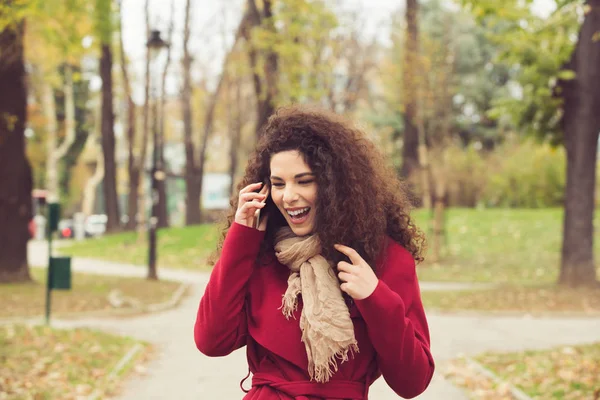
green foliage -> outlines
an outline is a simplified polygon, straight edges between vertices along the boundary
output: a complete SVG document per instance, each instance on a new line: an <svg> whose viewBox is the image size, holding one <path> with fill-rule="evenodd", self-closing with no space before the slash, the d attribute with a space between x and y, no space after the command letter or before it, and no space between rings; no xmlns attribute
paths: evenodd
<svg viewBox="0 0 600 400"><path fill-rule="evenodd" d="M7 28L14 29L16 23L21 21L32 13L35 0L12 0L10 1L3 1L0 5L0 32Z"/></svg>
<svg viewBox="0 0 600 400"><path fill-rule="evenodd" d="M462 2L472 13L482 26L491 26L496 27L488 33L488 37L501 47L502 51L496 60L513 66L517 88L510 93L494 100L494 109L487 115L496 119L502 116L510 116L514 124L523 132L550 139L555 143L561 141L561 132L559 124L561 115L561 100L557 92L557 83L560 78L573 79L573 71L563 71L564 65L572 53L579 28L582 5L582 1L556 1L557 9L546 19L534 14L531 9L531 1L485 1L463 0Z"/></svg>
<svg viewBox="0 0 600 400"><path fill-rule="evenodd" d="M279 63L278 90L279 97L275 102L279 104L318 99L326 94L316 80L319 72L326 70L331 73L330 66L320 62L321 53L325 51L331 44L330 39L338 23L335 15L323 1L299 0L287 0L275 3L273 18L263 20L262 26L252 31L252 40L257 49L264 50L272 50L277 54ZM264 59L257 66L258 73L264 76Z"/></svg>
<svg viewBox="0 0 600 400"><path fill-rule="evenodd" d="M95 0L95 32L101 44L109 44L111 41L111 36L115 29L115 15L112 8L112 0Z"/></svg>
<svg viewBox="0 0 600 400"><path fill-rule="evenodd" d="M441 0L430 0L422 3L419 13L419 35L423 73L427 78L422 81L424 100L422 104L426 128L431 139L440 129L440 121L439 114L442 110L444 93L443 86L447 86L448 94L452 99L452 108L450 118L450 130L454 135L459 134L465 144L475 141L494 144L500 140L498 125L506 125L507 121L493 121L486 115L492 108L494 99L508 95L506 84L512 74L507 64L495 62L501 49L498 44L490 40L486 35L486 31L493 28L478 25L472 15L465 11L446 8ZM405 30L404 14L400 11L394 18L392 33L392 46L385 58L382 75L387 118L377 117L379 121L384 122L386 118L396 132L396 137L401 135L403 128L395 120L402 117L403 109L403 97L409 95L403 92L403 80L402 67L404 62Z"/></svg>

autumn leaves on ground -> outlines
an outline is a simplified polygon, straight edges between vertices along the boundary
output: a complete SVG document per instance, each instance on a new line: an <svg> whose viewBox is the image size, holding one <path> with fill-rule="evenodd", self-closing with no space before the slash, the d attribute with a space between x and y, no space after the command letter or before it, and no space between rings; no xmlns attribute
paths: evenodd
<svg viewBox="0 0 600 400"><path fill-rule="evenodd" d="M60 399L105 398L112 393L120 377L151 354L151 348L148 344L129 338L120 337L97 331L86 329L64 330L44 326L0 325L0 399ZM114 369L122 358L137 345L141 348L137 355L116 372Z"/></svg>
<svg viewBox="0 0 600 400"><path fill-rule="evenodd" d="M31 272L35 281L31 283L0 285L0 319L16 323L0 324L0 399L74 399L87 398L93 394L99 399L104 398L116 389L122 377L132 369L141 370L145 361L151 354L151 345L132 338L120 337L99 331L86 329L55 329L49 326L31 325L19 323L25 316L39 320L45 311L46 269L33 268ZM148 281L141 279L74 273L72 277L72 289L68 291L52 291L52 318L72 318L130 315L144 313L144 306L169 301L181 284L167 281ZM127 299L135 303L117 309L111 297ZM123 364L119 364L136 346L140 348Z"/></svg>

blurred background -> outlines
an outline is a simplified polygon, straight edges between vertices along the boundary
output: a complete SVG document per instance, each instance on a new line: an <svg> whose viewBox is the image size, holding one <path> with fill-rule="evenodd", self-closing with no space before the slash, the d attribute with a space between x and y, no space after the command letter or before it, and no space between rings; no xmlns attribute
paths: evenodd
<svg viewBox="0 0 600 400"><path fill-rule="evenodd" d="M150 312L143 306L168 300L185 287L188 293L211 271L205 262L217 244L223 215L267 119L277 107L294 103L316 105L351 118L376 143L400 177L408 182L414 198L416 222L429 238L426 259L418 268L426 308L442 313L475 312L490 314L570 316L599 327L600 293L595 255L598 248L595 226L598 138L600 131L600 0L217 0L0 0L0 298L6 309L0 312L0 344L20 336L55 343L73 332L19 324L42 315L51 254L72 257L73 286L55 294L53 309L64 318L126 308L144 314ZM573 335L551 344L589 345L537 354L549 367L518 374L530 366L515 367L524 355L482 357L479 361L534 397L599 398L600 336L580 340ZM483 397L509 393L509 386L465 379L465 363L452 363L452 382ZM34 393L13 370L0 379L0 399ZM55 249L48 251L49 203L61 204L58 225L51 230ZM124 348L132 344L114 337L115 355L96 372L105 378ZM82 394L108 390L92 377L75 385ZM564 368L564 356L581 356L566 373L549 361L556 357ZM525 350L535 345L525 342L513 348L483 347L477 350ZM49 379L48 398L57 396ZM2 374L11 369L1 360Z"/></svg>

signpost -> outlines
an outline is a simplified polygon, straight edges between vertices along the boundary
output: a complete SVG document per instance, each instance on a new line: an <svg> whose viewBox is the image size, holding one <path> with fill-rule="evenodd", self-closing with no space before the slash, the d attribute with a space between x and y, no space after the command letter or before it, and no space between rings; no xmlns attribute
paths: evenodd
<svg viewBox="0 0 600 400"><path fill-rule="evenodd" d="M51 290L71 290L71 257L52 257L52 234L57 231L60 212L60 205L57 203L48 203L47 229L48 251L48 264L46 296L46 324L49 324L51 308Z"/></svg>

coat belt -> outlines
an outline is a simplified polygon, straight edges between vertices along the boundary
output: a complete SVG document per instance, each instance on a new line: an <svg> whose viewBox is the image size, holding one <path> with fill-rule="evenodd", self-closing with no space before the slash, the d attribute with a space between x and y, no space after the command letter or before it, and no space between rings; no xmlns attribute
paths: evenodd
<svg viewBox="0 0 600 400"><path fill-rule="evenodd" d="M279 377L271 374L258 372L252 376L252 386L268 386L276 390L295 398L301 396L312 396L324 398L340 398L361 400L365 398L368 388L364 382L351 381L331 380L326 383L320 383L313 381L286 381Z"/></svg>

